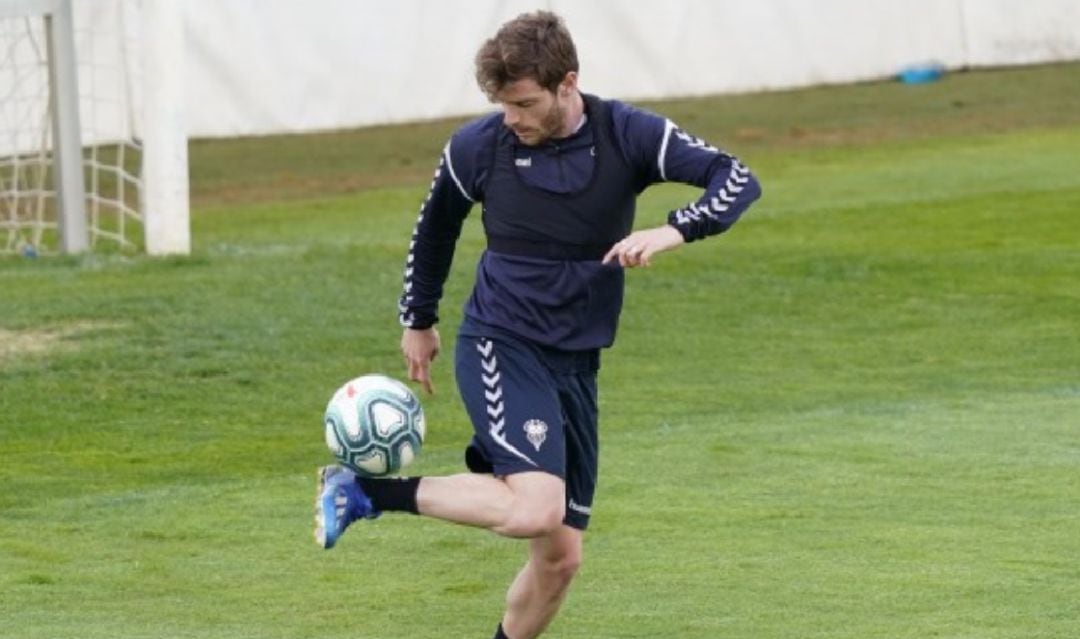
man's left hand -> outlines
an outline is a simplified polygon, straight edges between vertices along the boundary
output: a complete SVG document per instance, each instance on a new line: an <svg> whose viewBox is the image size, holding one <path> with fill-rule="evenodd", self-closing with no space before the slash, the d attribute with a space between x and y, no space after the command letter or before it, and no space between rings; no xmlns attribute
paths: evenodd
<svg viewBox="0 0 1080 639"><path fill-rule="evenodd" d="M650 266L651 257L657 253L675 248L681 245L685 242L680 232L669 224L660 227L644 230L636 231L614 245L603 258L604 265L616 259L622 267Z"/></svg>

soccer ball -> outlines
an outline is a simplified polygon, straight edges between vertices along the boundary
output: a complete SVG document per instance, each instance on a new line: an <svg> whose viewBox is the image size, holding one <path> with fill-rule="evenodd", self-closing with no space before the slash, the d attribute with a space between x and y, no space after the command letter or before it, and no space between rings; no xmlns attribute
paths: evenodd
<svg viewBox="0 0 1080 639"><path fill-rule="evenodd" d="M420 401L407 386L386 376L373 374L359 377L347 382L334 393L327 406L324 419L326 444L340 463L362 476L380 477L394 474L410 464L420 452L425 434L425 420Z"/></svg>

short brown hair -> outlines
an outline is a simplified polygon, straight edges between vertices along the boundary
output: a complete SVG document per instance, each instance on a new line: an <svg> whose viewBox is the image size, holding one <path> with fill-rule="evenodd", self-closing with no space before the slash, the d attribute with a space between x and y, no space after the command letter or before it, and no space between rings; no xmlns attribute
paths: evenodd
<svg viewBox="0 0 1080 639"><path fill-rule="evenodd" d="M569 72L577 72L579 67L575 45L562 19L555 14L547 11L537 11L520 15L502 26L494 37L486 41L476 54L476 79L481 90L492 100L497 92L512 82L532 78L542 87L553 93Z"/></svg>

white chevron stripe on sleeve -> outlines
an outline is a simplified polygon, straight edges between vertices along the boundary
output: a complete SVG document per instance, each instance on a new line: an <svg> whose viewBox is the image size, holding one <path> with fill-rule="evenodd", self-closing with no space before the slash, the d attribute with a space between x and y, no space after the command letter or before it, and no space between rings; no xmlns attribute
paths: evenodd
<svg viewBox="0 0 1080 639"><path fill-rule="evenodd" d="M713 197L710 202L711 208L714 211L722 213L727 211L729 209L729 205L720 201L718 197Z"/></svg>

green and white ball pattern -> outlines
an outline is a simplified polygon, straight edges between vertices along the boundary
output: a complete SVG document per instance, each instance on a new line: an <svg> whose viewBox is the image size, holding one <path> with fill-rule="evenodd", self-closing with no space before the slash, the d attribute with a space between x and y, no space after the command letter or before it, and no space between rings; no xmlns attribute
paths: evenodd
<svg viewBox="0 0 1080 639"><path fill-rule="evenodd" d="M419 400L405 384L385 376L372 374L350 380L335 392L326 409L324 421L327 446L338 461L360 475L371 477L379 477L396 474L411 463L420 452L425 435L426 427L423 411Z"/></svg>

